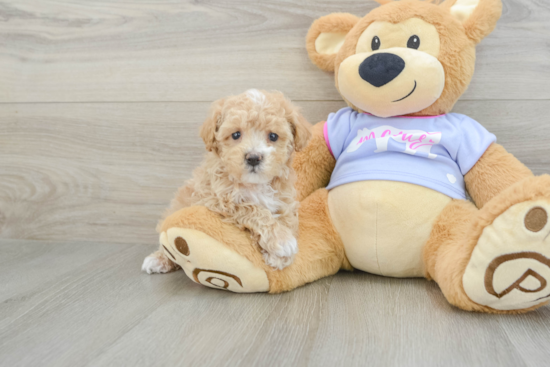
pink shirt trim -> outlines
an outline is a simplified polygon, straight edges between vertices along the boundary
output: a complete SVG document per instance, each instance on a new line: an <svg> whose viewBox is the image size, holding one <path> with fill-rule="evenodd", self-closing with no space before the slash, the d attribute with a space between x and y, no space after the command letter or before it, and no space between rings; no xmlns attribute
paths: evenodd
<svg viewBox="0 0 550 367"><path fill-rule="evenodd" d="M440 114L442 115L437 115L419 116L392 116L389 118L401 118L418 119L428 119L440 117L446 115L444 114ZM375 116L371 114L366 112L362 112L365 114L373 116Z"/></svg>
<svg viewBox="0 0 550 367"><path fill-rule="evenodd" d="M331 147L330 144L328 136L328 129L326 121L323 128L324 138L325 140L330 153L334 158L334 155Z"/></svg>

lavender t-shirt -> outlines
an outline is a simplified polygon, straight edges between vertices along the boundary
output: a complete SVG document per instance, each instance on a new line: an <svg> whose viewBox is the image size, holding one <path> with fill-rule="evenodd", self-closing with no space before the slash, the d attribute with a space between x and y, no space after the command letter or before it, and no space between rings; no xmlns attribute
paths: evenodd
<svg viewBox="0 0 550 367"><path fill-rule="evenodd" d="M456 199L466 199L464 176L474 165L490 145L496 141L496 137L474 120L464 115L453 113L438 116L420 117L403 117L381 118L355 111L350 108L344 108L335 113L330 114L324 128L325 138L329 149L337 161L328 189L344 184L357 181L376 180L402 181L427 187Z"/></svg>

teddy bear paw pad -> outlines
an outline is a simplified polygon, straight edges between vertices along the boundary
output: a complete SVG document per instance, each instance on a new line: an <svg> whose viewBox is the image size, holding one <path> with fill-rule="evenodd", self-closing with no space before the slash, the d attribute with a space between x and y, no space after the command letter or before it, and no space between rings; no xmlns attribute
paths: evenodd
<svg viewBox="0 0 550 367"><path fill-rule="evenodd" d="M182 267L188 277L193 281L202 285L213 288L227 290L239 293L268 292L269 284L265 271L255 266L248 260L215 239L200 231L173 227L160 234L160 242L166 255L173 261Z"/></svg>
<svg viewBox="0 0 550 367"><path fill-rule="evenodd" d="M494 220L492 224L485 228L473 252L463 277L463 284L465 292L472 301L498 310L517 310L529 308L550 301L550 232L550 203L543 200L532 202L527 202L514 205Z"/></svg>

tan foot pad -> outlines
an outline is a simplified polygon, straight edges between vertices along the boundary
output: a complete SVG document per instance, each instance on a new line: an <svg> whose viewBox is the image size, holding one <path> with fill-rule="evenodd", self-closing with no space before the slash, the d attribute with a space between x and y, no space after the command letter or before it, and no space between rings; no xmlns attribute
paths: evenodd
<svg viewBox="0 0 550 367"><path fill-rule="evenodd" d="M188 277L195 282L208 287L227 290L240 293L266 292L270 289L265 271L254 266L249 260L234 252L218 241L202 232L193 229L171 228L160 234L160 241L167 256L182 267Z"/></svg>
<svg viewBox="0 0 550 367"><path fill-rule="evenodd" d="M550 223L550 204L544 201L522 203L513 206L501 215L489 226L485 228L473 253L463 277L463 285L466 293L471 300L479 304L487 306L497 310L517 310L529 308L550 301Z"/></svg>

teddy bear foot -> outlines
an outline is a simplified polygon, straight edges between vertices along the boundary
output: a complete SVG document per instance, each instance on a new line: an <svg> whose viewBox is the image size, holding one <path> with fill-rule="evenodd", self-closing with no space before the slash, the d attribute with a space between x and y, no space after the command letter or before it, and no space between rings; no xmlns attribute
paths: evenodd
<svg viewBox="0 0 550 367"><path fill-rule="evenodd" d="M463 284L465 292L472 301L496 310L520 310L534 307L550 301L550 222L550 200L544 199L538 199L514 205L509 208L485 228L472 254L463 277Z"/></svg>
<svg viewBox="0 0 550 367"><path fill-rule="evenodd" d="M183 268L187 276L196 283L213 288L227 290L239 293L269 292L269 283L265 271L253 265L249 260L234 252L215 239L200 231L176 227L171 227L160 234L160 242L167 257Z"/></svg>

